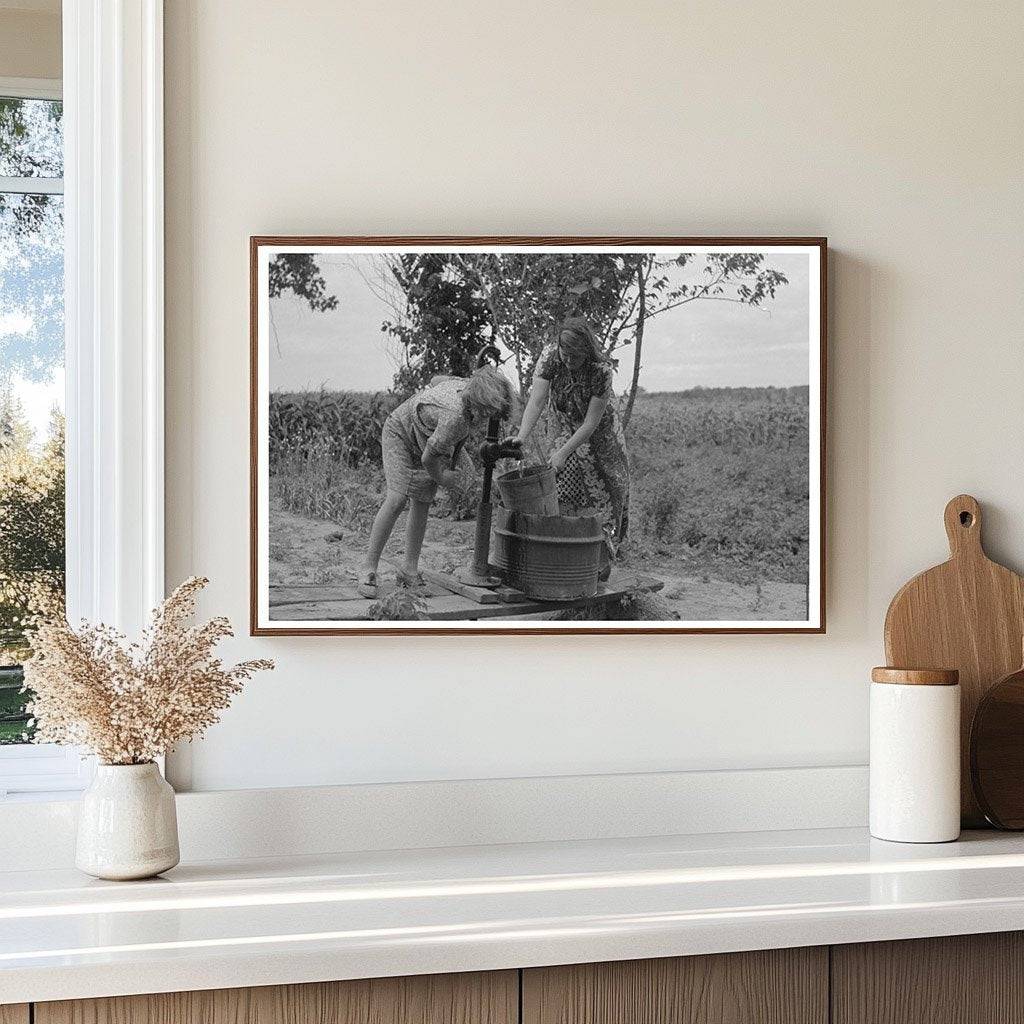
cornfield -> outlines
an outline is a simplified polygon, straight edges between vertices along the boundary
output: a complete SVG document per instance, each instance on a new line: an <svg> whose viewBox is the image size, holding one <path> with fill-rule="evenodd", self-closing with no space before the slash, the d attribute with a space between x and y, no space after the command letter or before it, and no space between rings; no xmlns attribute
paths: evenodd
<svg viewBox="0 0 1024 1024"><path fill-rule="evenodd" d="M279 392L271 394L269 406L269 454L270 470L273 474L282 462L298 458L327 459L352 468L368 463L381 464L381 432L385 420L400 399L388 393L329 392L322 390L314 392Z"/></svg>
<svg viewBox="0 0 1024 1024"><path fill-rule="evenodd" d="M718 446L787 446L791 444L806 445L808 425L807 389L747 389L698 390L668 394L641 395L637 409L643 426L638 422L631 427L630 434L642 443L658 439L670 444L682 443L690 447L708 443ZM644 436L638 437L641 428Z"/></svg>

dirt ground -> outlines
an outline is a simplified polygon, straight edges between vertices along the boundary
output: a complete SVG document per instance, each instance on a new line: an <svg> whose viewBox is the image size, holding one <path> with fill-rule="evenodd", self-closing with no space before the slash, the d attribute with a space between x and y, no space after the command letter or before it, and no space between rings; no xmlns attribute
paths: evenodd
<svg viewBox="0 0 1024 1024"><path fill-rule="evenodd" d="M716 578L693 568L677 557L633 559L625 552L622 567L663 580L665 585L658 598L669 609L665 617L683 620L790 620L806 618L807 590L802 584L768 581L741 583ZM347 585L356 583L366 540L364 532L287 512L274 500L270 502L270 585L292 584ZM420 567L448 574L471 561L474 522L432 518L428 526ZM404 515L397 525L384 554L385 559L400 560L404 549ZM384 578L392 574L389 566L382 564Z"/></svg>

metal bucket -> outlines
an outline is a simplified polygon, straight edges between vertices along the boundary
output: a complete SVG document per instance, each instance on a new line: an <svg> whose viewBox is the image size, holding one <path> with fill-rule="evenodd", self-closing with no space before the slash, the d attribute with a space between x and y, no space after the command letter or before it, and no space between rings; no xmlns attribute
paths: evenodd
<svg viewBox="0 0 1024 1024"><path fill-rule="evenodd" d="M546 600L567 600L591 597L596 593L604 539L600 520L596 517L539 516L496 507L493 533L492 562L503 574L508 584L532 598Z"/></svg>
<svg viewBox="0 0 1024 1024"><path fill-rule="evenodd" d="M502 500L507 509L543 516L558 516L559 510L555 471L548 465L534 465L502 474L496 480Z"/></svg>

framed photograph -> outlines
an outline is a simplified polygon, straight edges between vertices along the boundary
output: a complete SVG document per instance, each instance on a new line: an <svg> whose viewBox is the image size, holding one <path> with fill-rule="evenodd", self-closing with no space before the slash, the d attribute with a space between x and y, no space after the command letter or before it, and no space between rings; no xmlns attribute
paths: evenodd
<svg viewBox="0 0 1024 1024"><path fill-rule="evenodd" d="M824 633L825 605L826 240L822 238L255 237L251 238L251 628L253 635L467 633Z"/></svg>

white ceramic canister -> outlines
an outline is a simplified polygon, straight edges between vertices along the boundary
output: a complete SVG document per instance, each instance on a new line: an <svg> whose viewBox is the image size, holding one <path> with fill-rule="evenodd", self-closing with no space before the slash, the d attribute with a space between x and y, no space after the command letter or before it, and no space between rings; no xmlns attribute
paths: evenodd
<svg viewBox="0 0 1024 1024"><path fill-rule="evenodd" d="M179 849L174 791L162 776L156 763L134 765L97 765L93 782L81 797L75 866L98 879L125 880L151 877L176 865L179 860Z"/></svg>
<svg viewBox="0 0 1024 1024"><path fill-rule="evenodd" d="M960 687L956 670L876 668L872 672L870 703L870 834L877 839L910 843L935 843L956 840L960 833Z"/></svg>

